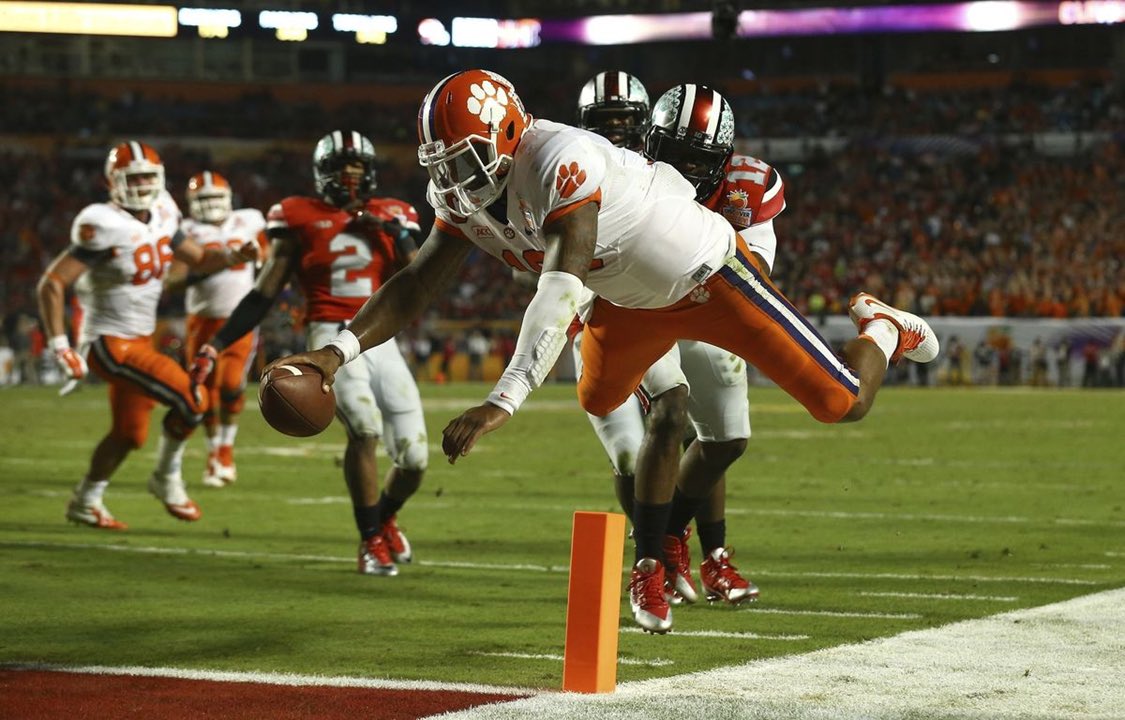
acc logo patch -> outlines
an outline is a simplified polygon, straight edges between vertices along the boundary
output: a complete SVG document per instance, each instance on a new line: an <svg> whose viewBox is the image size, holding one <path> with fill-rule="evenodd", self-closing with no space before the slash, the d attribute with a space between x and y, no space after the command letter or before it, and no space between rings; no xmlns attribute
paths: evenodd
<svg viewBox="0 0 1125 720"><path fill-rule="evenodd" d="M568 164L560 164L557 172L556 183L556 188L562 198L569 198L584 182L587 176L585 171L580 168L576 162L572 162Z"/></svg>

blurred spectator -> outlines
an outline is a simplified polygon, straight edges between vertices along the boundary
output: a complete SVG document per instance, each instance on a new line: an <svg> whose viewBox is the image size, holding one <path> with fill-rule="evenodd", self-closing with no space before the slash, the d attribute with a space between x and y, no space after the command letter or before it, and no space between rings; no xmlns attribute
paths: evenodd
<svg viewBox="0 0 1125 720"><path fill-rule="evenodd" d="M1082 383L1082 387L1094 387L1098 386L1098 378L1100 358L1099 348L1094 341L1089 341L1084 345L1082 353L1084 364L1084 369Z"/></svg>
<svg viewBox="0 0 1125 720"><path fill-rule="evenodd" d="M468 376L469 380L483 381L483 368L484 358L491 348L491 343L480 328L474 328L466 340L466 348L469 360L469 367Z"/></svg>
<svg viewBox="0 0 1125 720"><path fill-rule="evenodd" d="M1070 346L1069 341L1064 338L1056 346L1054 350L1054 355L1058 377L1058 385L1061 387L1067 387L1072 384L1070 360Z"/></svg>
<svg viewBox="0 0 1125 720"><path fill-rule="evenodd" d="M1040 337L1036 337L1031 346L1028 355L1031 366L1031 372L1029 384L1033 386L1045 386L1048 384L1047 379L1048 369L1047 350Z"/></svg>

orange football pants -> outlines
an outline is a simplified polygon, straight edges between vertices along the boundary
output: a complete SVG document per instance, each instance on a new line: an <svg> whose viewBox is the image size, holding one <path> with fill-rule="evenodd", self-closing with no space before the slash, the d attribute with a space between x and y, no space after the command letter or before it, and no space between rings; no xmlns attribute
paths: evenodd
<svg viewBox="0 0 1125 720"><path fill-rule="evenodd" d="M585 328L581 347L583 371L578 383L578 397L583 408L593 415L604 416L623 403L640 384L646 370L669 350L678 339L693 339L721 347L745 359L801 403L818 420L828 423L840 421L855 404L859 388L859 379L808 321L795 308L760 269L756 259L740 238L736 253L702 285L671 306L654 310L623 308L598 297Z"/></svg>
<svg viewBox="0 0 1125 720"><path fill-rule="evenodd" d="M107 382L112 416L111 436L129 442L135 449L143 446L147 438L151 413L158 401L171 409L164 419L164 428L173 437L186 438L199 423L208 403L205 396L199 404L194 398L187 373L175 360L157 351L150 336L135 338L100 336L91 343L88 355L90 368Z"/></svg>
<svg viewBox="0 0 1125 720"><path fill-rule="evenodd" d="M241 412L243 408L247 373L256 352L258 334L256 330L247 334L221 352L218 356L215 369L209 377L206 384L210 398L210 407L212 411L220 407L233 414ZM186 326L185 359L190 363L201 346L210 341L225 322L227 318L213 318L194 315L187 315Z"/></svg>

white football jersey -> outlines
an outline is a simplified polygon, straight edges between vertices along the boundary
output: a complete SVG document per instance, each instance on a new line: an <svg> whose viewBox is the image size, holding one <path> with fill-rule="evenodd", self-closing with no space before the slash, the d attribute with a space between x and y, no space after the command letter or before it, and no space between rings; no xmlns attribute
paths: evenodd
<svg viewBox="0 0 1125 720"><path fill-rule="evenodd" d="M162 191L150 210L149 222L145 223L115 204L97 203L88 206L79 213L72 224L70 253L90 266L75 284L76 293L83 310L83 323L80 342L87 342L101 335L131 338L151 335L155 329L156 309L162 290L162 279L173 258L173 244L181 219L180 211L169 193Z"/></svg>
<svg viewBox="0 0 1125 720"><path fill-rule="evenodd" d="M220 271L190 285L186 292L186 307L189 314L213 318L227 318L243 297L255 286L255 263L247 262ZM260 242L260 237L265 230L265 218L258 209L237 209L220 225L199 222L190 218L183 219L181 229L187 239L191 239L206 249L221 250L224 246L236 251L249 241Z"/></svg>
<svg viewBox="0 0 1125 720"><path fill-rule="evenodd" d="M695 202L695 189L674 168L661 162L651 163L635 152L616 147L595 133L545 120L535 120L517 147L506 190L506 222L497 221L486 208L463 220L436 206L432 183L427 192L442 229L464 237L518 270L540 272L545 248L542 227L589 201L599 202L598 239L586 286L599 296L618 305L633 308L660 308L673 304L719 269L735 249L735 232L726 220Z"/></svg>

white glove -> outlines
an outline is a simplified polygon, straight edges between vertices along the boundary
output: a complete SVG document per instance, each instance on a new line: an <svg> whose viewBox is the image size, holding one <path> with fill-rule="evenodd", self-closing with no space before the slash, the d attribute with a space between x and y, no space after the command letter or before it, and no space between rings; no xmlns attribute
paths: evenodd
<svg viewBox="0 0 1125 720"><path fill-rule="evenodd" d="M68 379L77 380L83 379L88 373L88 368L85 358L70 346L68 338L64 334L50 338L49 345L54 353L56 361Z"/></svg>

